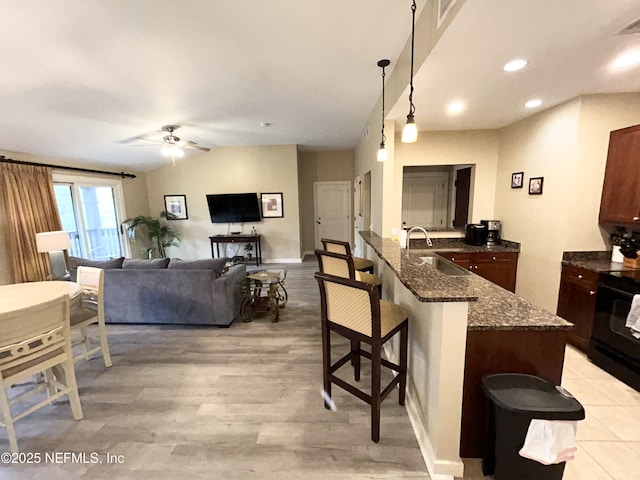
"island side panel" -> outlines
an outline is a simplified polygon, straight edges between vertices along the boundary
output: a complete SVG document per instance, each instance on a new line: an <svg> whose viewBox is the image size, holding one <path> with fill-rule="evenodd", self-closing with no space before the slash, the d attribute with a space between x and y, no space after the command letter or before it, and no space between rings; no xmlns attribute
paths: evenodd
<svg viewBox="0 0 640 480"><path fill-rule="evenodd" d="M545 379L557 385L561 383L562 372L567 334L567 330L470 330L467 335L467 350L465 363L460 454L463 458L481 458L484 454L486 431L486 405L481 380L483 375L497 373L521 373L534 375Z"/></svg>

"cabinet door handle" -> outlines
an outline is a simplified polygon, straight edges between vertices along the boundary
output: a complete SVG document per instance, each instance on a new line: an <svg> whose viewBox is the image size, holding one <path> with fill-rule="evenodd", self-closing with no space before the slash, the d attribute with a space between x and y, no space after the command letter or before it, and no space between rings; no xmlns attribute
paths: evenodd
<svg viewBox="0 0 640 480"><path fill-rule="evenodd" d="M494 260L495 262L496 258L495 256L494 256L492 256L492 260Z"/></svg>
<svg viewBox="0 0 640 480"><path fill-rule="evenodd" d="M451 257L451 261L455 261L455 257Z"/></svg>
<svg viewBox="0 0 640 480"><path fill-rule="evenodd" d="M469 265L469 270L472 270L473 269L473 265Z"/></svg>
<svg viewBox="0 0 640 480"><path fill-rule="evenodd" d="M582 274L578 274L578 279L583 279L583 275Z"/></svg>
<svg viewBox="0 0 640 480"><path fill-rule="evenodd" d="M596 294L596 291L590 290L589 292L589 296L590 295L592 296Z"/></svg>
<svg viewBox="0 0 640 480"><path fill-rule="evenodd" d="M633 221L638 221L640 220L640 216L634 216L633 219Z"/></svg>

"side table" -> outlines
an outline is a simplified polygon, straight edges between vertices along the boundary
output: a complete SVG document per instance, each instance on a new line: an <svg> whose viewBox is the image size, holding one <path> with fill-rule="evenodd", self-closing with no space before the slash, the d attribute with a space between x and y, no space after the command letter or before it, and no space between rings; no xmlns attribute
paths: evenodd
<svg viewBox="0 0 640 480"><path fill-rule="evenodd" d="M258 266L262 263L261 242L261 235L259 234L253 235L232 234L228 235L215 235L209 237L211 244L212 258L220 258L221 256L219 246L222 242L224 244L233 243L243 243L254 244L256 252L255 258L256 266Z"/></svg>

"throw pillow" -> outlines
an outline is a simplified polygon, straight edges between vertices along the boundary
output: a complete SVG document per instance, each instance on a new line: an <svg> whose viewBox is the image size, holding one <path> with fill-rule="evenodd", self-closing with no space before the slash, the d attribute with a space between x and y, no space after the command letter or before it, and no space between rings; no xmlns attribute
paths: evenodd
<svg viewBox="0 0 640 480"><path fill-rule="evenodd" d="M219 258L195 260L185 260L174 258L170 261L168 268L171 269L200 269L213 270L218 277L223 274L225 270L225 266L228 259L226 258Z"/></svg>
<svg viewBox="0 0 640 480"><path fill-rule="evenodd" d="M76 270L78 266L84 266L100 268L105 269L118 269L122 268L124 257L101 261L95 260L91 260L73 256L69 256L69 270Z"/></svg>
<svg viewBox="0 0 640 480"><path fill-rule="evenodd" d="M122 266L123 269L166 269L170 261L170 258L159 258L157 259L146 260L142 259L125 259Z"/></svg>

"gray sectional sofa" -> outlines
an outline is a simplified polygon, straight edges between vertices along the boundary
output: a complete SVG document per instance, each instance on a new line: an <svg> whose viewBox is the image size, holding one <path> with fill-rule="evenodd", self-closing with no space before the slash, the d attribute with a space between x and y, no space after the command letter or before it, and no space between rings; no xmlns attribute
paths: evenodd
<svg viewBox="0 0 640 480"><path fill-rule="evenodd" d="M212 259L189 261L174 259L139 260L119 258L102 262L70 257L69 264L71 279L75 281L77 268L82 265L99 267L105 269L105 318L107 323L179 324L229 326L238 315L242 299L239 282L246 276L246 267L242 265L234 265L224 272L226 259Z"/></svg>

